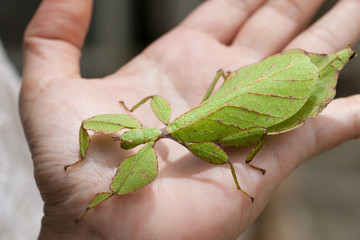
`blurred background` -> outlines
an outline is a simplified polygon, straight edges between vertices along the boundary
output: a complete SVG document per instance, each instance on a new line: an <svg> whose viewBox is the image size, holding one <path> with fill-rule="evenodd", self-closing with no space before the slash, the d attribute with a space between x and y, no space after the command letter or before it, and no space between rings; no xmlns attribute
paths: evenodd
<svg viewBox="0 0 360 240"><path fill-rule="evenodd" d="M360 139L357 139L322 154L309 161L295 170L279 188L268 206L256 221L252 225L239 239L260 240L281 239L325 239L329 240L346 239L359 239L360 233L360 160ZM95 2L92 22L83 52L81 63L83 77L102 77L115 71L141 51L150 43L175 26L190 12L203 1L199 0L104 0ZM29 154L25 153L26 159L19 166L26 169L24 175L30 179L16 179L25 182L11 183L27 189L26 198L32 199L28 203L27 207L23 204L14 212L9 212L8 205L13 207L10 194L0 195L0 215L3 219L0 223L0 239L12 239L7 236L15 236L19 239L24 236L28 239L36 238L40 226L41 208L41 201L32 176L32 169ZM23 31L41 0L24 1L20 0L0 0L0 36L6 52L20 77L22 69L22 53L21 46ZM347 65L341 75L337 89L337 97L342 97L354 94L360 93L360 56ZM324 5L315 19L319 17L335 4L336 0L328 0ZM5 162L4 156L0 154L0 176L5 170L10 163ZM9 187L7 178L0 178L1 193ZM22 223L27 223L28 227L17 227L15 219L22 219ZM354 48L359 54L360 48L358 43ZM22 144L23 150L27 151L25 144ZM21 131L17 133L23 138ZM0 107L5 106L3 102Z"/></svg>

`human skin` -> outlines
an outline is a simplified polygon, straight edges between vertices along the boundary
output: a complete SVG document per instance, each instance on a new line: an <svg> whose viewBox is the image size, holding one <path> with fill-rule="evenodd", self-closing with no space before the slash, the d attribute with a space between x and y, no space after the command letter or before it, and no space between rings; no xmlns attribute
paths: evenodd
<svg viewBox="0 0 360 240"><path fill-rule="evenodd" d="M360 94L335 100L315 119L307 121L305 125L288 133L268 137L264 146L256 156L253 163L268 171L264 176L250 168L242 161L249 152L248 148L225 148L234 165L241 187L255 198L254 203L236 189L228 166L215 166L199 160L184 149L169 140L158 141L156 148L158 154L159 174L155 181L134 193L114 197L93 209L76 225L73 220L81 214L96 193L107 191L116 167L120 161L135 152L121 150L118 145L109 138L98 136L94 137L85 161L65 172L63 166L79 160L78 130L82 120L103 113L126 113L117 102L123 99L130 107L146 96L156 94L161 95L171 103L173 119L198 104L218 69L235 70L244 65L258 61L268 56L288 48L301 48L309 51L323 53L333 52L357 41L360 36L360 0L341 0L326 15L308 28L307 24L323 1L317 0L252 1L218 0L206 1L170 32L152 44L131 61L116 72L101 79L83 79L80 74L79 61L82 47L91 16L92 0L44 0L28 26L24 36L24 62L23 82L20 97L20 114L34 163L36 181L45 205L40 235L40 239L149 239L233 239L240 235L263 210L277 186L299 165L319 153L360 136ZM148 127L162 127L149 108L144 106L136 111L135 116Z"/></svg>

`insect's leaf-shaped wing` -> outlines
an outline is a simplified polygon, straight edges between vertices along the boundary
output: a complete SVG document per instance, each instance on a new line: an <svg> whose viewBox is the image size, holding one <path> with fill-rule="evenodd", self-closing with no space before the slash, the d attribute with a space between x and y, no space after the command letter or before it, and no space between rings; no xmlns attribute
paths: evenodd
<svg viewBox="0 0 360 240"><path fill-rule="evenodd" d="M243 67L236 71L231 73L229 77L224 82L220 89L212 97L219 97L237 90L244 89L240 91L253 91L261 92L264 94L281 95L285 96L289 95L294 97L307 96L308 87L313 85L312 81L314 80L317 69L313 66L308 57L302 52L296 51L290 54L280 53L267 58L257 63ZM293 91L294 87L299 89L301 91Z"/></svg>
<svg viewBox="0 0 360 240"><path fill-rule="evenodd" d="M130 193L145 186L150 183L156 178L158 170L157 165L157 160L155 151L153 147L152 148L152 143L149 143L146 145L134 155L129 157L122 161L118 168L117 172L110 187L112 191L119 195L124 194Z"/></svg>
<svg viewBox="0 0 360 240"><path fill-rule="evenodd" d="M163 98L159 96L155 96L152 98L151 105L152 109L154 113L162 123L167 124L168 124L170 120L170 116L171 108L168 102Z"/></svg>
<svg viewBox="0 0 360 240"><path fill-rule="evenodd" d="M315 105L319 105L319 111L323 110L327 105L334 97L336 92L335 88L337 83L338 76L340 71L351 58L354 53L349 46L348 48L327 55L310 53L308 55L313 63L318 67L319 71L319 78L309 100L315 102ZM318 113L313 112L311 117L315 117Z"/></svg>
<svg viewBox="0 0 360 240"><path fill-rule="evenodd" d="M328 55L322 54L306 53L314 64L317 66L319 73L319 77L315 84L315 87L305 105L293 116L285 121L278 124L268 129L268 134L277 134L283 132L288 131L297 127L303 123L307 119L313 118L317 116L327 105L334 97L336 92L335 87L337 83L339 72L354 54L350 47ZM288 50L291 51L303 51L301 50Z"/></svg>
<svg viewBox="0 0 360 240"><path fill-rule="evenodd" d="M99 133L108 134L114 133L121 130L121 129L126 128L132 129L135 128L140 128L142 127L140 123L135 119L132 117L128 115L122 114L101 114L83 121L82 125L83 125L84 129L88 130L92 130Z"/></svg>
<svg viewBox="0 0 360 240"><path fill-rule="evenodd" d="M245 129L255 127L262 127L267 128L283 121L295 114L305 103L314 87L318 75L317 68L306 55L300 52L293 54L278 54L268 58L258 63L244 67L231 74L217 92L204 102L198 107L181 116L168 125L167 129L170 134L178 139L184 139L191 140L197 135L203 140L210 141L240 129Z"/></svg>

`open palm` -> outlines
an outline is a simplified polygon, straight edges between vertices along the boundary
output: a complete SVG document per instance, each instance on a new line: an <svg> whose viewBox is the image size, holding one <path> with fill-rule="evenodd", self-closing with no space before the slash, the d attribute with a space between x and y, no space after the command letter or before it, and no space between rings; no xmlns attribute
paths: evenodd
<svg viewBox="0 0 360 240"><path fill-rule="evenodd" d="M300 34L322 1L318 0L300 1L245 1L217 0L207 1L172 31L154 43L132 61L113 74L102 79L83 79L80 75L79 65L80 51L90 18L91 0L45 0L29 25L25 35L25 64L23 85L20 100L20 108L23 124L34 160L36 180L45 204L45 213L40 237L47 239L63 238L69 236L74 239L89 239L99 237L105 239L182 239L189 238L212 239L231 239L241 234L263 209L275 188L298 165L318 153L350 139L360 136L360 95L334 101L324 113L295 131L269 138L254 160L254 164L268 170L265 177L243 164L249 149L226 149L235 166L241 187L255 198L254 204L236 189L228 166L214 166L200 160L189 153L181 146L169 140L161 140L155 145L158 154L159 174L155 181L142 189L127 195L114 197L93 209L77 225L72 221L81 214L96 193L107 191L116 167L126 157L135 153L131 150L124 151L107 136L94 136L85 161L65 172L63 166L79 159L78 130L82 120L98 114L125 112L117 102L123 99L128 106L132 106L145 96L157 94L168 100L172 107L172 119L198 104L218 69L233 70L287 48L300 48L317 52L332 52L357 41L360 34L359 23L360 1L342 1L328 14L311 27ZM133 114L147 127L162 127L148 106L143 106ZM345 28L340 28L350 16L354 21ZM332 38L336 31L340 32L336 39ZM337 134L337 139L326 137Z"/></svg>

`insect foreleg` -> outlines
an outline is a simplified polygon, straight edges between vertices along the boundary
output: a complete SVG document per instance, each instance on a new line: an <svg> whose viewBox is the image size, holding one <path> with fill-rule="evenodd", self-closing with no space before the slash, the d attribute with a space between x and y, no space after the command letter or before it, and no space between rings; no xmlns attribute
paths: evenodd
<svg viewBox="0 0 360 240"><path fill-rule="evenodd" d="M73 167L79 165L84 159L85 158L80 158L79 160L71 164L67 165L64 166L64 167L65 172L69 167Z"/></svg>
<svg viewBox="0 0 360 240"><path fill-rule="evenodd" d="M109 193L107 192L97 193L96 195L93 199L91 203L89 205L81 215L81 216L75 219L75 223L78 223L90 209L101 203L105 201L114 195L116 194L113 192Z"/></svg>
<svg viewBox="0 0 360 240"><path fill-rule="evenodd" d="M65 165L64 168L65 172L69 167L71 167L75 166L79 164L84 160L90 141L89 135L86 129L84 128L83 123L82 124L79 131L79 136L80 154L80 159L74 163L69 165Z"/></svg>
<svg viewBox="0 0 360 240"><path fill-rule="evenodd" d="M132 112L136 109L142 105L150 99L151 99L155 96L152 95L150 96L148 96L144 98L130 109L125 105L124 101L119 101L119 104L122 105L123 108L127 111Z"/></svg>
<svg viewBox="0 0 360 240"><path fill-rule="evenodd" d="M151 99L151 107L154 113L159 120L166 125L168 124L170 120L170 116L171 108L168 102L163 98L157 95L152 95L147 97L146 97L134 106L131 109L127 108L123 101L119 101L119 102L127 111L131 112L133 111L142 105L150 99Z"/></svg>
<svg viewBox="0 0 360 240"><path fill-rule="evenodd" d="M209 98L215 87L218 81L221 76L226 80L227 77L223 69L219 69L221 70L218 70L212 82L206 92L201 102L203 102Z"/></svg>
<svg viewBox="0 0 360 240"><path fill-rule="evenodd" d="M229 160L227 154L217 145L211 142L205 142L203 143L196 143L185 145L189 149L188 150L201 159L212 164L218 165L227 163L231 166L230 167L235 184L238 189L239 190L249 198L250 198L253 203L254 199L254 198L248 194L248 193L241 189L241 188L238 182L235 170L232 164Z"/></svg>

